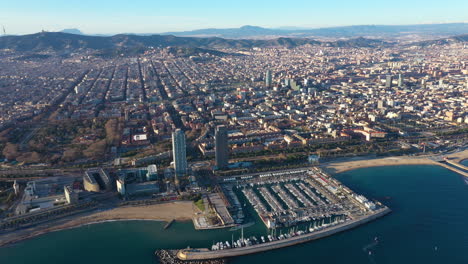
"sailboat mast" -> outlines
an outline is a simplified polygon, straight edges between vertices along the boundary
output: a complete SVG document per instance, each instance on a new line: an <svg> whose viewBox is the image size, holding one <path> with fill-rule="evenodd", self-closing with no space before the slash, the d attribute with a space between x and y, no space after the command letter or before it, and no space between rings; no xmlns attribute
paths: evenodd
<svg viewBox="0 0 468 264"><path fill-rule="evenodd" d="M241 229L241 238L243 242L244 240L243 228L243 226Z"/></svg>

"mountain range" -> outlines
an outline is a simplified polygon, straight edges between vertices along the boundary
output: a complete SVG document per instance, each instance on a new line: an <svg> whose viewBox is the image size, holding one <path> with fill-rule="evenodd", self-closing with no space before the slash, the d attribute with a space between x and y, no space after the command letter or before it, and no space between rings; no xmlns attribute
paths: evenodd
<svg viewBox="0 0 468 264"><path fill-rule="evenodd" d="M0 38L0 49L8 49L16 51L26 52L30 51L35 52L45 51L68 52L73 52L81 50L122 50L155 47L168 47L173 46L189 48L220 49L227 49L231 48L240 49L246 49L256 47L282 47L291 48L307 44L312 45L317 45L343 47L374 47L388 44L381 40L359 38L330 42L323 42L307 38L291 38L261 39L227 39L216 37L198 38L200 37L178 37L170 35L155 35L145 36L121 34L107 37L81 35L58 32L41 32L35 34L16 36L4 36Z"/></svg>
<svg viewBox="0 0 468 264"><path fill-rule="evenodd" d="M170 35L154 35L146 36L122 34L109 37L81 35L58 32L42 32L34 34L17 36L6 36L0 37L0 49L7 49L24 53L52 51L57 53L66 54L75 52L88 51L108 56L113 56L121 54L133 55L142 53L152 47L175 47L179 48L177 54L191 55L192 54L208 52L217 55L223 55L215 50L237 49L235 50L249 49L255 47L265 48L266 47L279 47L292 48L304 45L309 45L339 47L382 47L398 44L377 39L370 39L361 37L335 41L320 41L308 38L291 38L283 37L271 39L228 39L216 37L178 37ZM468 35L461 35L453 37L415 43L410 45L416 45L425 46L435 44L441 45L453 42L468 42Z"/></svg>
<svg viewBox="0 0 468 264"><path fill-rule="evenodd" d="M205 37L212 36L227 38L248 38L271 37L279 36L286 37L331 37L335 38L372 37L390 37L406 35L441 36L459 35L468 33L468 23L449 23L445 24L430 24L408 25L361 25L310 29L292 28L285 28L273 29L247 25L239 28L216 29L216 28L194 30L190 31L172 32L162 33L162 35L187 36Z"/></svg>

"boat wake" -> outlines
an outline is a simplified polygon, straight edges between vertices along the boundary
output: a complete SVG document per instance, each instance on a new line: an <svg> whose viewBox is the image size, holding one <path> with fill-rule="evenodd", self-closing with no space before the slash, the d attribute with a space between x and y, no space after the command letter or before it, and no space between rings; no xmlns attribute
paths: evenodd
<svg viewBox="0 0 468 264"><path fill-rule="evenodd" d="M368 256L370 263L376 263L376 262L373 255L373 250L379 243L378 237L375 237L373 242L370 243L366 245L362 248L363 252L365 252Z"/></svg>

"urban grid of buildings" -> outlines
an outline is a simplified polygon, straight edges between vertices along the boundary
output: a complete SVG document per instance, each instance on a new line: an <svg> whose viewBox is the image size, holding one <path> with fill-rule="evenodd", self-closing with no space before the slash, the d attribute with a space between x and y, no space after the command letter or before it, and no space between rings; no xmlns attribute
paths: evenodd
<svg viewBox="0 0 468 264"><path fill-rule="evenodd" d="M195 172L202 167L221 173L250 165L248 161L268 155L291 152L306 153L311 164L317 164L318 156L312 154L340 153L349 142L358 145L370 142L386 142L380 151L437 148L466 138L452 138L446 140L435 137L425 140L424 135L441 135L467 128L468 121L468 50L465 44L451 43L426 47L407 45L387 47L332 47L307 45L294 48L255 48L239 50L229 49L222 55L199 53L192 56L176 56L167 48L154 48L137 57L119 56L107 59L84 52L63 57L45 53L40 56L21 56L9 50L0 52L0 87L4 93L0 97L0 129L14 134L16 127L24 122L28 123L27 133L18 136L18 153L32 147L28 143L49 122L53 124L90 120L90 127L98 127L99 120L118 120L108 127L97 129L95 135L80 135L68 140L67 147L54 149L53 160L38 153L37 161L18 165L53 166L57 165L83 166L84 173L75 178L52 177L27 183L15 213L20 215L67 204L79 204L91 197L106 199L109 192L117 191L123 199L142 194L174 196L181 190L201 190ZM300 178L284 185L306 204L313 204L313 193L307 179ZM268 191L259 185L258 189L267 199L272 191L287 198L282 186ZM215 202L226 198L221 195L205 198L215 211L224 212ZM92 157L90 147L104 145L105 154ZM19 164L5 158L1 166L14 166ZM254 201L256 196L246 187L243 192ZM222 223L235 223L231 217L220 217ZM203 228L207 220L202 216L199 225ZM310 192L310 198L305 197L299 189ZM71 153L84 152L73 160ZM48 145L59 144L58 140L51 140ZM148 150L152 155L137 155ZM90 164L99 164L94 168L86 168ZM111 138L110 131L118 131ZM290 208L301 208L291 203ZM274 208L275 200L269 201ZM327 150L326 143L333 147ZM268 210L259 210L266 215ZM21 188L16 185L15 192Z"/></svg>

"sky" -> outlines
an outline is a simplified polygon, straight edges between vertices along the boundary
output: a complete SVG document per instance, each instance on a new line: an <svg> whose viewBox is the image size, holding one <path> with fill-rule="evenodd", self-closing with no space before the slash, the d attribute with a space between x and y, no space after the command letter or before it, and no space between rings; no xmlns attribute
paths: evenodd
<svg viewBox="0 0 468 264"><path fill-rule="evenodd" d="M208 28L231 28L250 25L272 28L293 26L311 28L353 25L390 25L468 22L468 0L394 0L390 1L376 0L224 0L63 0L26 0L12 1L5 0L0 7L0 26L4 26L7 34L27 34L42 31L59 31L66 28L77 28L87 34L148 33L157 33Z"/></svg>

